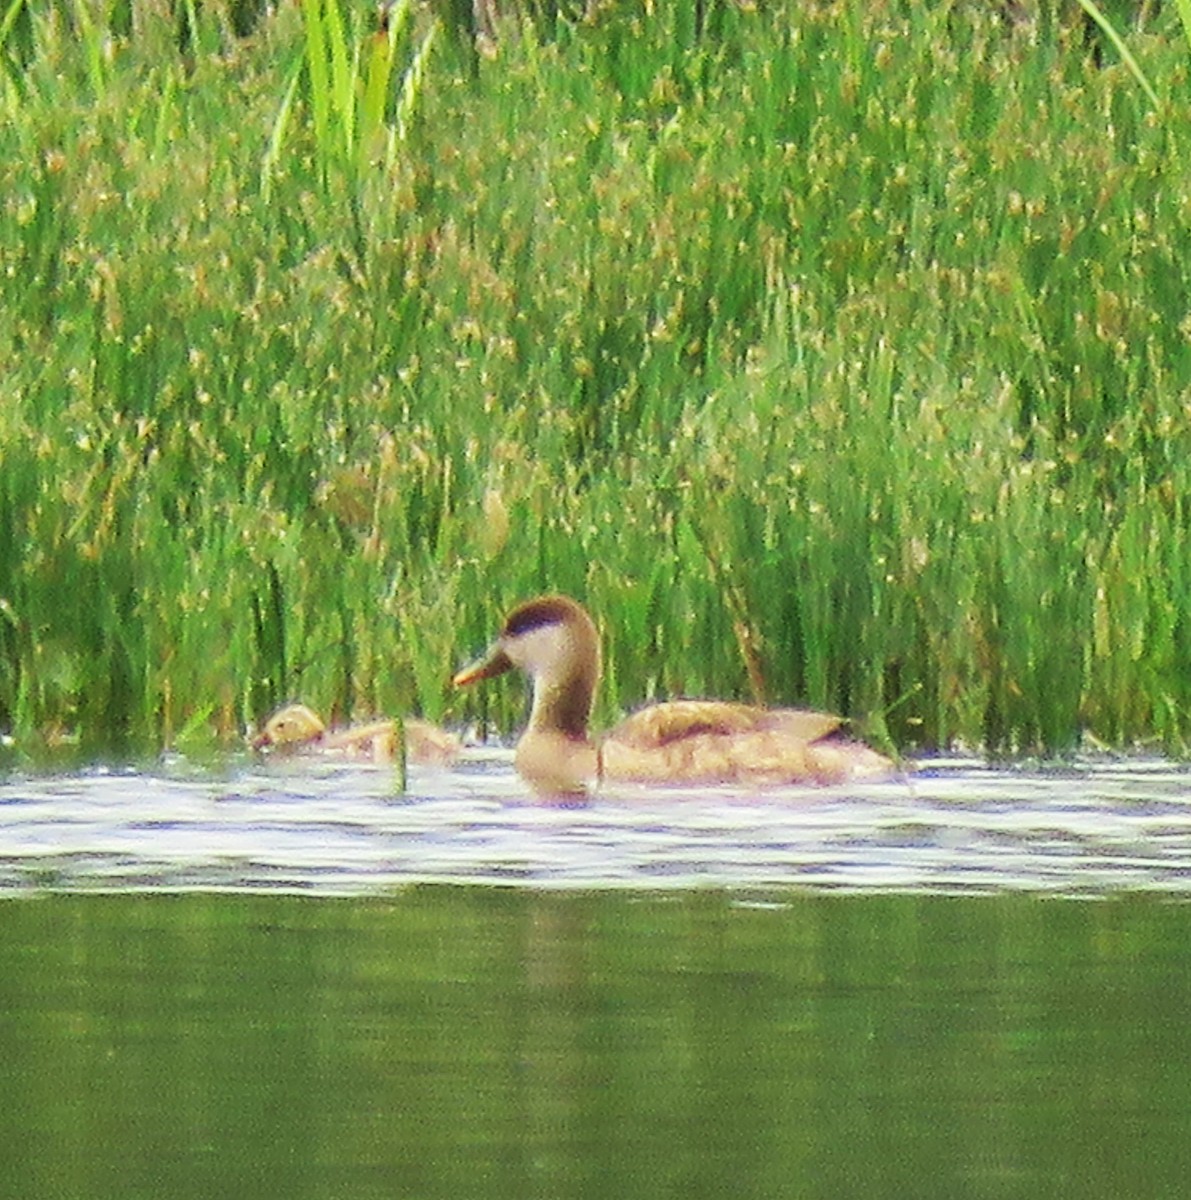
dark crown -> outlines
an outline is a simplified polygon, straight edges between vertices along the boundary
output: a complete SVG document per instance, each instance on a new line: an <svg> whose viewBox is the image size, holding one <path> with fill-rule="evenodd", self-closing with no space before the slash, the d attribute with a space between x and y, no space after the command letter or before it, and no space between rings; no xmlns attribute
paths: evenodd
<svg viewBox="0 0 1191 1200"><path fill-rule="evenodd" d="M503 636L514 637L528 633L538 628L551 625L562 624L572 619L578 606L570 598L560 595L553 595L536 599L520 605L509 614L504 627Z"/></svg>

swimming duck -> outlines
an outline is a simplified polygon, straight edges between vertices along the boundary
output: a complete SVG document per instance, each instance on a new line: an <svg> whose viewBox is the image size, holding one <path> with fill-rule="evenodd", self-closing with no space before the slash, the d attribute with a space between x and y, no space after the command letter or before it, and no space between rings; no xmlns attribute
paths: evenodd
<svg viewBox="0 0 1191 1200"><path fill-rule="evenodd" d="M520 774L540 792L564 795L582 793L588 781L605 779L662 784L733 783L766 786L795 783L838 783L849 779L887 776L895 769L892 761L865 745L838 736L843 720L830 714L794 709L770 709L741 703L709 700L680 700L653 704L630 716L594 743L587 729L600 672L600 640L592 618L578 602L564 595L545 595L513 608L488 654L455 675L455 686L464 686L518 668L530 677L534 691L529 723L516 748L515 765Z"/></svg>
<svg viewBox="0 0 1191 1200"><path fill-rule="evenodd" d="M382 763L392 762L397 756L397 721L382 719L337 730L328 730L319 715L305 704L293 703L283 707L269 717L262 730L251 743L257 751L270 747L278 751L293 752L312 750L336 756ZM448 764L459 755L459 738L428 722L414 718L403 720L407 761L423 764Z"/></svg>

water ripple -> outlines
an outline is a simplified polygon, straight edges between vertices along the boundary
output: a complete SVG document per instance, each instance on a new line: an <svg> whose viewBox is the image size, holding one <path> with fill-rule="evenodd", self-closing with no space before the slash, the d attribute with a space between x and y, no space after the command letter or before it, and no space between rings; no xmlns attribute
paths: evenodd
<svg viewBox="0 0 1191 1200"><path fill-rule="evenodd" d="M412 771L407 792L399 793L389 771L324 763L234 764L222 772L196 771L179 759L150 772L113 770L0 779L0 890L277 890L322 894L357 894L415 882L475 882L561 888L798 887L809 890L971 893L1015 891L1094 896L1126 891L1191 896L1191 769L1158 760L1104 762L1040 769L995 769L975 760L933 759L907 779L836 789L787 789L758 796L724 788L677 791L615 789L578 806L535 803L512 771L509 755L493 751L455 771Z"/></svg>

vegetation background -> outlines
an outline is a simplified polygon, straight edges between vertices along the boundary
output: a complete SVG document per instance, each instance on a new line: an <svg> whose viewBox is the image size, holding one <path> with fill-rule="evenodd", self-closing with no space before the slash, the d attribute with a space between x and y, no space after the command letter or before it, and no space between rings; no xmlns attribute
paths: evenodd
<svg viewBox="0 0 1191 1200"><path fill-rule="evenodd" d="M572 592L599 614L607 650L601 718L657 695L734 695L841 710L904 750L965 744L995 753L1060 752L1085 739L1182 751L1191 725L1191 237L1189 45L1174 8L1109 12L1130 59L1075 5L902 0L649 0L509 5L476 30L470 3L375 8L346 0L288 0L274 11L195 0L8 0L0 14L0 721L10 758L66 739L103 755L234 742L275 703L299 696L339 720L395 710L512 729L523 706L518 685L453 695L451 669L486 643L509 604L545 588Z"/></svg>

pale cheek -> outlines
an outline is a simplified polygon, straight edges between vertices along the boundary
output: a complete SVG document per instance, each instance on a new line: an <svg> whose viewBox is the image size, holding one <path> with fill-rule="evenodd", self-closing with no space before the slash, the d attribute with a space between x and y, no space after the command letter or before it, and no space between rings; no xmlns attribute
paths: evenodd
<svg viewBox="0 0 1191 1200"><path fill-rule="evenodd" d="M513 664L530 675L540 673L573 652L573 639L569 631L560 626L544 626L504 642L502 647Z"/></svg>

